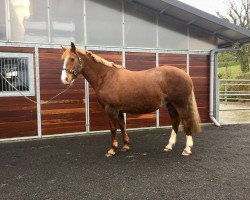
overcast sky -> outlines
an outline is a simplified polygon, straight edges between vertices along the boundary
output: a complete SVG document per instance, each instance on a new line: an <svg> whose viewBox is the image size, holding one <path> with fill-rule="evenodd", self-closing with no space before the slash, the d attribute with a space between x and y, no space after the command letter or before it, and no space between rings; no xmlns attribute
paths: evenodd
<svg viewBox="0 0 250 200"><path fill-rule="evenodd" d="M216 13L218 11L223 14L225 15L227 11L228 3L227 5L228 0L178 0L182 2L190 5L206 12L217 16ZM240 1L238 0L234 0L235 2L239 4Z"/></svg>

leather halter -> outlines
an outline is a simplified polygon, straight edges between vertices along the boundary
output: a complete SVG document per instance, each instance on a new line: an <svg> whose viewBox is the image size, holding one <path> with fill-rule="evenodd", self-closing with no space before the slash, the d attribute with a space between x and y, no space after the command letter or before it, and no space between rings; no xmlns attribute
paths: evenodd
<svg viewBox="0 0 250 200"><path fill-rule="evenodd" d="M76 67L76 68L72 70L73 69L69 69L65 67L62 69L64 70L71 74L74 74L72 75L77 76L79 72L80 72L82 67L81 68L82 62L82 61L81 57L77 54L78 58L78 63L79 63Z"/></svg>

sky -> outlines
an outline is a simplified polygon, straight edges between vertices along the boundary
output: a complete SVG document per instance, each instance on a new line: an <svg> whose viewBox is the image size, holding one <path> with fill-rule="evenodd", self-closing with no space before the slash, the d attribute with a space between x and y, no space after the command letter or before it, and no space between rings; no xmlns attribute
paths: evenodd
<svg viewBox="0 0 250 200"><path fill-rule="evenodd" d="M206 12L214 15L217 16L216 13L217 12L219 11L221 14L226 15L227 11L228 3L227 5L228 0L178 0L182 2L190 5ZM235 1L238 5L240 1L239 0L235 0Z"/></svg>

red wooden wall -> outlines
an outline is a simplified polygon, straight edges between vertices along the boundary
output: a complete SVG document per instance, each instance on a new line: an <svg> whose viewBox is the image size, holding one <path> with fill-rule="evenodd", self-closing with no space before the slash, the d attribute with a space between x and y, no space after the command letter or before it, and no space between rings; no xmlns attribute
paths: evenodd
<svg viewBox="0 0 250 200"><path fill-rule="evenodd" d="M85 79L80 75L72 87L64 94L55 99L49 104L41 105L42 133L44 135L69 133L86 131L85 94ZM37 109L36 104L32 103L21 97L0 97L0 138L5 138L29 136L37 136ZM40 84L41 103L45 102L55 95L64 90L67 86L63 85L60 79L63 62L60 58L62 53L61 49L51 49L39 48ZM209 56L205 55L190 55L189 72L194 84L196 98L202 122L210 122L208 113L209 109ZM96 96L90 85L89 95L90 123L90 131L109 130L109 124L103 110L97 101ZM130 70L143 70L152 68L156 66L156 53L142 53L126 52L125 57L126 68ZM156 127L156 112L153 113L141 115L135 115L127 114L127 128ZM186 70L187 59L185 54L175 54L159 53L159 65L171 65ZM122 65L122 52L96 51L93 52L108 60ZM166 107L160 109L159 122L160 126L171 125L171 122ZM34 48L0 47L0 52L15 52L34 53ZM37 100L36 96L31 99ZM34 72L35 70L35 62L34 64Z"/></svg>
<svg viewBox="0 0 250 200"><path fill-rule="evenodd" d="M76 81L74 82L72 87L65 93L55 99L50 103L41 106L42 130L42 135L55 134L69 133L78 132L82 132L86 130L86 126L85 101L85 82L83 77L80 74ZM63 63L63 60L61 60L62 50L54 49L39 49L40 75L40 84L41 102L45 102L69 86L62 84L61 79L61 75Z"/></svg>
<svg viewBox="0 0 250 200"><path fill-rule="evenodd" d="M209 115L209 80L210 82L209 69L210 57L207 55L190 55L190 70L189 68L191 78L192 78L194 86L194 90L198 108L200 114L201 120L204 123L210 122Z"/></svg>
<svg viewBox="0 0 250 200"><path fill-rule="evenodd" d="M25 137L23 136L37 136L37 107L35 103L32 103L22 97L0 97L0 138ZM23 53L34 53L34 49L32 48L5 47L0 47L0 52ZM36 101L36 96L30 98ZM34 70L35 68L35 62L34 64ZM36 60L33 58L34 62ZM35 73L35 69L34 72Z"/></svg>

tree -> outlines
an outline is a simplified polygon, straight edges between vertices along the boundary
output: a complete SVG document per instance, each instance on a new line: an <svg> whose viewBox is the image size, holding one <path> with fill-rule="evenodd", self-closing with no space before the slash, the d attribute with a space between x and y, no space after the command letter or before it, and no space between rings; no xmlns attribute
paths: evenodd
<svg viewBox="0 0 250 200"><path fill-rule="evenodd" d="M218 12L217 13L218 16L230 22L250 30L250 0L238 0L236 1L240 1L240 5L237 5L234 0L228 0L228 7L227 16L225 16L221 14ZM241 66L241 70L244 74L245 73L249 71L249 63L250 49L250 45L243 45L241 51L237 52L237 59L239 62Z"/></svg>

